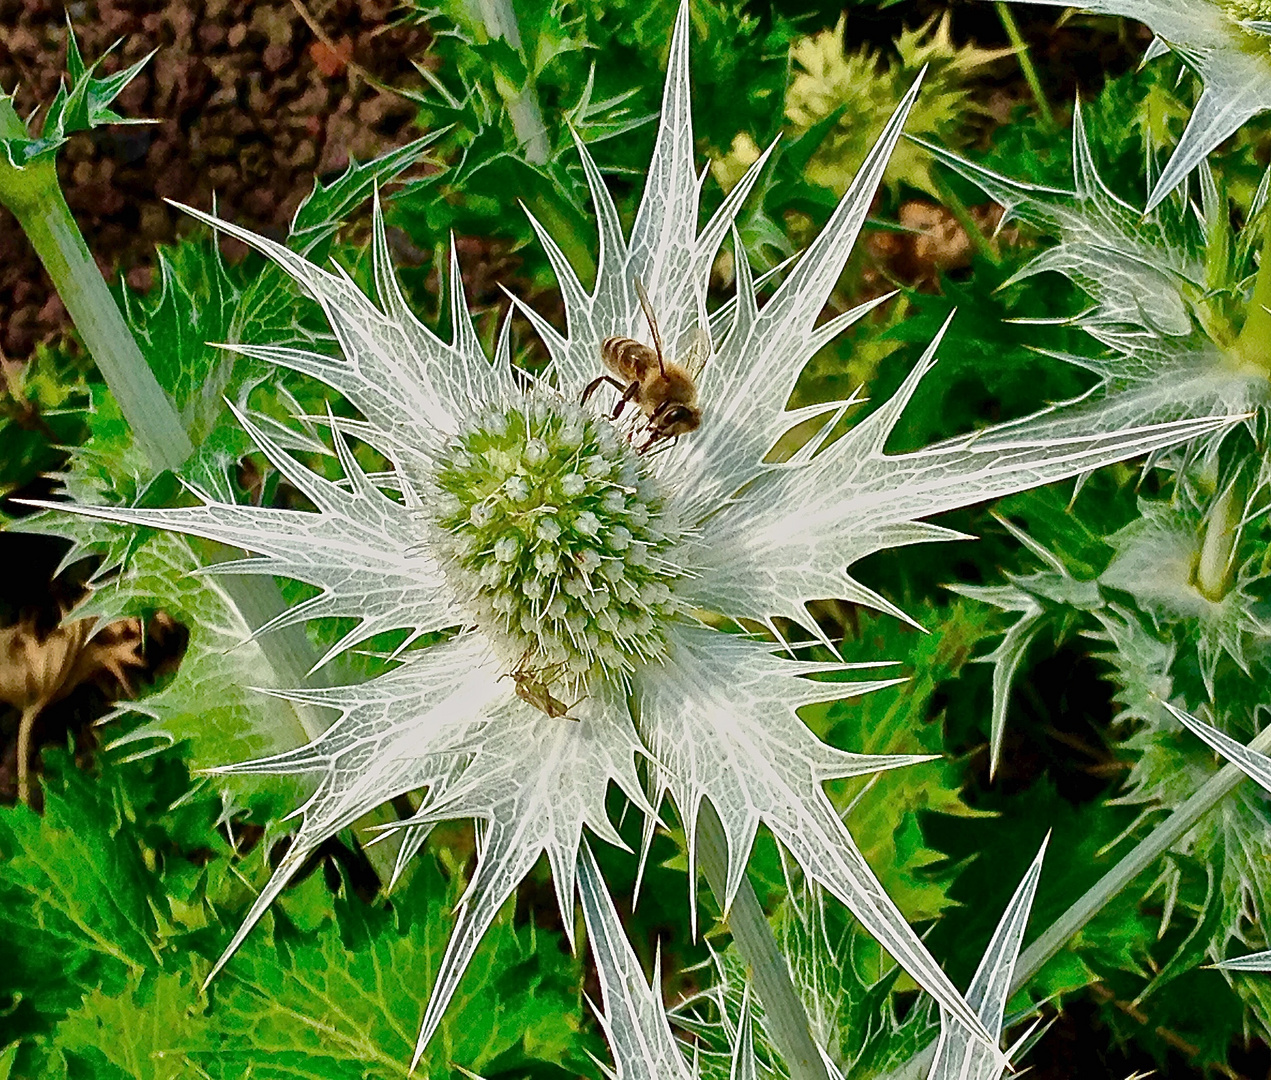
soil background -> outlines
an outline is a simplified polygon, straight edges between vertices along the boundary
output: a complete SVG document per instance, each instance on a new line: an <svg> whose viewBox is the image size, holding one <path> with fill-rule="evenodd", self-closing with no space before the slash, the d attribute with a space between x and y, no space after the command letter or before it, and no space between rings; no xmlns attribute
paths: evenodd
<svg viewBox="0 0 1271 1080"><path fill-rule="evenodd" d="M387 85L416 87L422 83L410 60L421 57L429 39L428 31L399 23L400 8L391 0L275 0L78 0L64 8L60 0L0 0L0 90L17 93L16 108L25 117L53 98L64 73L68 16L75 29L82 55L91 62L119 42L100 68L108 74L158 51L113 107L123 116L156 118L154 124L111 127L74 135L57 160L66 197L104 273L113 281L121 273L134 288L146 289L153 279L154 245L174 240L183 215L162 200L171 199L210 211L214 200L221 216L280 239L301 200L312 190L313 180L342 173L352 155L362 161L417 136L412 103L368 84L362 72ZM0 211L0 350L11 359L24 360L39 342L59 339L70 322L29 244L8 212Z"/></svg>

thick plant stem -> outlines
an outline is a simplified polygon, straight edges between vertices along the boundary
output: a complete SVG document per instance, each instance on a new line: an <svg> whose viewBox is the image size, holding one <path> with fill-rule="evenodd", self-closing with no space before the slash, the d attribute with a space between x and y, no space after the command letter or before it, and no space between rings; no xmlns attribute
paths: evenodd
<svg viewBox="0 0 1271 1080"><path fill-rule="evenodd" d="M1008 4L999 0L995 4L1001 23L1017 53L1022 72L1036 102L1045 129L1051 131L1056 130L1056 125L1054 115L1045 96L1038 74L1029 54L1028 47L1021 34Z"/></svg>
<svg viewBox="0 0 1271 1080"><path fill-rule="evenodd" d="M59 295L114 396L139 446L157 470L178 468L194 450L178 414L143 357L89 251L62 194L53 161L45 158L18 170L0 158L0 200L14 213L49 275ZM7 99L0 102L0 137L19 137L26 132Z"/></svg>
<svg viewBox="0 0 1271 1080"><path fill-rule="evenodd" d="M1012 985L1012 993L1025 984L1119 892L1182 837L1203 817L1248 777L1236 766L1229 764L1216 773L1181 806L1162 822L1127 855L1075 903L1020 955ZM1271 726L1259 733L1248 745L1251 750L1264 751L1271 746Z"/></svg>
<svg viewBox="0 0 1271 1080"><path fill-rule="evenodd" d="M1267 376L1271 378L1271 309L1271 271L1271 213L1266 213L1262 248L1260 252L1260 263L1244 324L1235 343L1234 351L1243 361L1257 365Z"/></svg>
<svg viewBox="0 0 1271 1080"><path fill-rule="evenodd" d="M155 470L177 470L195 450L175 408L159 384L114 301L63 196L52 159L37 160L18 170L0 155L0 201L12 211L31 242L130 427L135 440ZM262 636L259 645L281 686L304 684L317 657L301 625L291 625ZM261 626L285 609L281 595L273 579L228 576L220 583L249 626ZM291 705L300 731L284 734L315 739L327 726L314 709L297 703ZM24 138L27 131L8 98L0 96L0 138ZM375 845L365 853L384 881L390 877L395 845ZM389 819L374 813L359 821L355 827L379 825ZM29 724L19 760L26 764L30 751ZM30 779L23 778L28 797Z"/></svg>
<svg viewBox="0 0 1271 1080"><path fill-rule="evenodd" d="M780 951L752 886L744 875L726 920L734 942L749 970L752 986L764 1009L764 1028L786 1065L791 1080L829 1080L821 1055L813 1039L807 1014L794 988L787 963ZM697 826L697 856L710 887L722 909L725 902L728 859L725 833L716 811L707 799L701 803Z"/></svg>
<svg viewBox="0 0 1271 1080"><path fill-rule="evenodd" d="M177 411L158 382L115 303L62 194L53 161L45 158L18 170L0 158L0 200L13 212L35 249L128 424L137 443L155 470L178 470L194 450ZM283 684L299 685L317 658L300 627L287 627L261 638L261 647ZM260 626L283 610L282 598L272 580L231 577L223 585L250 626ZM0 137L18 137L26 133L9 100L0 97ZM297 707L304 735L313 739L325 726Z"/></svg>

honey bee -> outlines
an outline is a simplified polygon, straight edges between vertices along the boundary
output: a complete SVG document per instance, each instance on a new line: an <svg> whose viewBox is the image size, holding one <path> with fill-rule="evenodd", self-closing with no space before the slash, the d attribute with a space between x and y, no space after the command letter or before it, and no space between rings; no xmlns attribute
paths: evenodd
<svg viewBox="0 0 1271 1080"><path fill-rule="evenodd" d="M661 439L674 438L699 428L702 417L695 380L687 365L666 360L658 327L649 299L638 276L634 281L635 290L652 335L654 348L633 339L617 336L607 337L601 344L601 360L611 374L602 374L587 385L580 399L584 404L600 385L606 382L623 392L610 417L617 420L628 403L634 404L645 414L648 438L644 445L645 450Z"/></svg>
<svg viewBox="0 0 1271 1080"><path fill-rule="evenodd" d="M577 722L580 718L568 715L568 710L577 705L582 698L570 704L565 704L550 693L550 684L562 665L557 664L536 672L529 667L530 651L527 650L514 670L499 677L510 678L514 681L514 692L519 698L552 718L564 718Z"/></svg>

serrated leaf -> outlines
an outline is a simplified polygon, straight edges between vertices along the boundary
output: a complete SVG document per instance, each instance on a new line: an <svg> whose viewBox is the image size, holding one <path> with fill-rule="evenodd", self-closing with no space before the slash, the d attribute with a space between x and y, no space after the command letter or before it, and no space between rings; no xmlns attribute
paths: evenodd
<svg viewBox="0 0 1271 1080"><path fill-rule="evenodd" d="M932 631L923 635L904 623L867 611L858 612L859 628L838 647L845 660L862 660L871 655L905 656L905 683L854 699L801 710L810 727L834 746L859 748L867 753L888 754L916 748L935 755L946 750L940 725L930 723L938 694L947 681L958 678L980 644L993 631L987 612L959 602L954 607L920 607L911 613ZM830 782L829 797L842 812L858 845L894 900L916 921L938 918L948 905L947 884L932 868L944 855L926 845L918 821L930 812L969 818L977 813L964 801L965 769L959 761L929 761L920 768L892 770L869 777Z"/></svg>
<svg viewBox="0 0 1271 1080"><path fill-rule="evenodd" d="M271 684L271 668L235 600L218 581L207 576L205 564L185 539L169 534L151 534L128 553L128 574L101 583L88 600L75 609L75 617L106 620L147 615L160 609L187 628L189 637L178 676L145 697L119 704L117 714L137 713L150 718L115 742L145 752L159 745L182 743L194 768L208 768L223 763L227 752L249 756L277 751L301 741L314 720L297 707L252 689ZM93 550L104 538L101 528L73 529L66 521L47 517L24 521L24 530L74 538L82 554Z"/></svg>
<svg viewBox="0 0 1271 1080"><path fill-rule="evenodd" d="M8 940L23 942L0 970L0 986L22 1003L3 1025L23 1020L35 1029L73 1007L85 990L102 985L109 993L157 961L157 908L163 905L135 848L121 838L123 811L113 790L71 769L62 769L60 784L46 775L43 816L20 804L0 810L0 930Z"/></svg>
<svg viewBox="0 0 1271 1080"><path fill-rule="evenodd" d="M632 950L590 849L584 844L579 851L577 876L578 890L587 930L588 943L599 973L604 1011L599 1017L612 1052L619 1080L691 1080L692 1074L672 1033L664 1006L657 992L660 970L655 970L651 989Z"/></svg>
<svg viewBox="0 0 1271 1080"><path fill-rule="evenodd" d="M1114 194L1098 172L1079 104L1074 113L1072 152L1073 190L1051 188L1015 180L928 143L922 143L934 156L984 190L1006 210L1005 219L1016 217L1058 234L1060 242L1028 262L1007 284L1051 270L1064 274L1091 298L1091 306L1064 319L1088 333L1100 349L1099 355L1049 354L1095 373L1102 382L1090 406L1123 423L1153 423L1222 408L1233 412L1251 410L1268 402L1267 380L1261 372L1231 360L1231 343L1244 318L1244 300L1229 306L1227 296L1243 297L1252 264L1244 261L1213 270L1214 253L1223 238L1247 253L1232 237L1227 208L1209 177L1203 215L1192 213L1181 198L1173 198L1144 214Z"/></svg>
<svg viewBox="0 0 1271 1080"><path fill-rule="evenodd" d="M57 1026L56 1037L60 1051L87 1064L96 1080L172 1080L189 1075L189 1060L184 1051L202 1025L204 1004L199 1002L196 983L189 973L135 976L124 989L111 995L97 989L86 996L82 1005Z"/></svg>
<svg viewBox="0 0 1271 1080"><path fill-rule="evenodd" d="M419 973L437 969L448 931L446 908L455 900L429 859L421 862L408 886L396 895L391 907L367 908L354 899L338 902L335 920L328 918L317 930L275 945L264 934L252 938L216 987L210 1023L186 1053L217 1080L238 1080L246 1070L262 1080L301 1076L319 1080L398 1080L407 1073L415 1043L413 1027L403 1025L404 1018L418 1016L428 998L427 982ZM495 920L460 987L452 1017L443 1022L436 1041L422 1062L423 1075L444 1076L456 1065L478 1071L496 1059L513 1068L538 1061L562 1067L572 1062L581 1018L576 965L546 932L515 928L508 909Z"/></svg>
<svg viewBox="0 0 1271 1080"><path fill-rule="evenodd" d="M433 132L362 164L351 158L344 174L325 186L320 179L315 179L313 191L300 203L291 222L288 245L302 255L309 255L321 244L332 237L343 222L343 216L366 201L375 190L391 182L422 158L427 149L437 141L442 132Z"/></svg>
<svg viewBox="0 0 1271 1080"><path fill-rule="evenodd" d="M0 145L11 168L22 169L38 162L52 159L69 134L106 125L149 123L146 119L127 119L115 113L109 106L153 57L153 52L135 63L104 79L95 78L94 74L104 56L85 67L69 16L67 20L67 64L69 83L63 82L48 110L39 137L11 137L0 139ZM12 96L0 94L0 107L11 109Z"/></svg>

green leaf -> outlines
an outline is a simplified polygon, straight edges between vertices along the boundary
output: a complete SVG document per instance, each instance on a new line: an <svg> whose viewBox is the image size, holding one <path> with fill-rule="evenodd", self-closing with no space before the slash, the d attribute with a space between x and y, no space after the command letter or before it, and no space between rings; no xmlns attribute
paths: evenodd
<svg viewBox="0 0 1271 1080"><path fill-rule="evenodd" d="M313 191L301 203L292 220L288 245L302 255L317 257L314 251L331 238L343 222L343 217L368 199L374 190L392 181L422 158L425 152L444 133L433 132L361 165L351 158L346 171L337 179L326 185L316 178Z"/></svg>
<svg viewBox="0 0 1271 1080"><path fill-rule="evenodd" d="M94 74L105 55L85 67L68 15L67 22L67 65L69 81L61 84L48 110L39 137L8 136L0 139L0 144L12 168L21 169L39 161L52 159L69 134L106 125L149 123L148 119L127 119L114 112L109 106L153 57L154 51L132 65L104 79L95 78ZM12 111L12 96L0 95L0 100Z"/></svg>
<svg viewBox="0 0 1271 1080"><path fill-rule="evenodd" d="M933 631L924 635L898 621L877 613L858 612L858 629L839 650L847 661L903 656L904 664L895 674L910 676L904 684L826 706L810 706L802 711L811 728L839 748L870 754L944 752L939 723L933 723L936 696L942 684L956 677L994 629L991 617L981 606L959 602L949 607L911 608L916 619ZM964 817L976 813L962 800L963 768L954 761L932 761L868 778L833 781L826 786L832 800L842 811L851 808L848 824L864 855L896 902L913 922L934 918L950 905L945 883L931 873L931 866L944 858L924 840L918 816L931 812Z"/></svg>
<svg viewBox="0 0 1271 1080"><path fill-rule="evenodd" d="M0 1038L30 1033L76 1005L85 989L98 986L115 993L128 977L150 967L156 960L157 914L165 906L134 846L126 841L129 830L117 792L64 765L46 770L44 781L45 808L42 817L21 804L0 811L0 936L21 946L8 951L6 963L0 967L0 1000L7 1004L0 1014Z"/></svg>
<svg viewBox="0 0 1271 1080"><path fill-rule="evenodd" d="M355 898L336 901L334 914L315 930L301 934L290 932L275 918L272 937L261 930L251 937L213 986L214 1005L207 1033L187 1052L215 1080L239 1080L248 1069L257 1080L399 1080L408 1069L415 1044L413 1020L424 1010L431 973L437 969L451 927L446 911L456 898L456 889L443 880L433 859L425 859L391 904L368 908ZM497 1070L529 1071L533 1061L589 1071L577 1043L582 1019L578 963L561 950L557 935L513 926L509 904L487 934L420 1069L420 1075L442 1077L458 1065L480 1072L497 1063Z"/></svg>
<svg viewBox="0 0 1271 1080"><path fill-rule="evenodd" d="M66 350L40 345L24 365L0 359L0 494L26 486L40 474L54 471L64 464L65 456L61 448L82 442L86 435L89 394L83 371Z"/></svg>
<svg viewBox="0 0 1271 1080"><path fill-rule="evenodd" d="M293 396L310 382L248 360L224 345L290 341L312 345L314 336L303 324L317 306L300 295L276 267L249 260L245 268L227 268L213 239L204 235L158 250L159 290L144 297L123 288L121 298L125 316L152 370L178 410L196 449L181 469L183 480L229 500L236 497L235 469L252 447L225 407L225 399L234 400L247 410L247 396L277 419L314 410L316 393L302 406ZM101 490L134 503L137 494L118 480L138 471L130 460L130 433L121 425L98 431L77 457L76 466L94 466ZM325 454L326 450L314 437L297 444L295 434L288 445Z"/></svg>
<svg viewBox="0 0 1271 1080"><path fill-rule="evenodd" d="M56 1039L61 1051L89 1065L95 1080L172 1080L190 1076L189 1061L181 1049L195 1040L197 1031L204 1027L198 984L189 971L177 974L139 975L120 993L109 995L97 989L86 997L82 1007L57 1026Z"/></svg>

